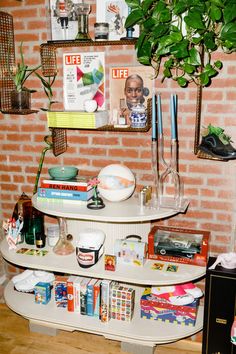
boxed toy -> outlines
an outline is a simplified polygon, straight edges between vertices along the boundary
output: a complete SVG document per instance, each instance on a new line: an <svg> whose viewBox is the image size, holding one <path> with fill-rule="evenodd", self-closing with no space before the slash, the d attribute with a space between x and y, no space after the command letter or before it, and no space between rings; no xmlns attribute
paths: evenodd
<svg viewBox="0 0 236 354"><path fill-rule="evenodd" d="M131 321L133 314L134 306L135 290L132 288L125 287L118 284L114 284L111 288L111 318L123 321Z"/></svg>
<svg viewBox="0 0 236 354"><path fill-rule="evenodd" d="M174 305L170 303L163 299L161 299L151 293L151 288L146 288L140 300L141 314L141 318L151 319L165 322L179 324L189 326L194 326L196 322L197 313L199 302L197 298L190 304L182 306Z"/></svg>
<svg viewBox="0 0 236 354"><path fill-rule="evenodd" d="M181 263L194 265L201 266L206 266L207 261L208 249L208 241L210 236L210 232L201 230L195 230L179 228L159 226L154 226L151 230L148 236L148 258L151 259L164 261Z"/></svg>
<svg viewBox="0 0 236 354"><path fill-rule="evenodd" d="M40 282L36 284L34 288L35 298L35 303L40 304L46 304L50 301L51 297L51 284L49 283L44 282Z"/></svg>
<svg viewBox="0 0 236 354"><path fill-rule="evenodd" d="M67 308L67 281L68 277L62 276L57 276L54 281L55 300L56 306L59 307Z"/></svg>
<svg viewBox="0 0 236 354"><path fill-rule="evenodd" d="M118 239L115 241L114 250L115 255L117 260L117 264L121 263L126 264L141 266L144 264L146 256L147 250L146 244L145 242L141 242L141 237L136 235L130 235L123 239Z"/></svg>

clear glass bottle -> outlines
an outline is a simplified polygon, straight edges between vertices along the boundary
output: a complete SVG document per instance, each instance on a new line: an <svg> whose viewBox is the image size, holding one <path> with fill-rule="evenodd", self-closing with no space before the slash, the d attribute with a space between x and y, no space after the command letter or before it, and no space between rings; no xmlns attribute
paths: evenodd
<svg viewBox="0 0 236 354"><path fill-rule="evenodd" d="M58 216L59 230L60 233L58 241L54 247L52 251L58 255L68 255L74 252L75 250L71 240L72 237L67 234L67 228L66 219Z"/></svg>
<svg viewBox="0 0 236 354"><path fill-rule="evenodd" d="M77 35L75 39L77 40L84 41L91 41L91 38L89 34L89 23L88 19L91 7L87 4L81 3L82 4L78 4L78 31Z"/></svg>

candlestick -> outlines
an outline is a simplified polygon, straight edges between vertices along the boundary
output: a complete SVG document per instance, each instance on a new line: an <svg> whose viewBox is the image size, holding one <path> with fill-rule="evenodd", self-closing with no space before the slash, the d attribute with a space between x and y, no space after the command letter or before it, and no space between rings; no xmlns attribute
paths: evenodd
<svg viewBox="0 0 236 354"><path fill-rule="evenodd" d="M163 132L162 119L162 115L161 100L161 96L162 95L158 94L157 99L158 115L158 131L159 137L162 136Z"/></svg>
<svg viewBox="0 0 236 354"><path fill-rule="evenodd" d="M177 139L176 122L176 97L175 99L173 93L171 96L171 100L170 104L171 108L171 138L172 140L176 140Z"/></svg>
<svg viewBox="0 0 236 354"><path fill-rule="evenodd" d="M152 141L157 140L157 132L156 115L156 96L157 95L153 94L152 101Z"/></svg>

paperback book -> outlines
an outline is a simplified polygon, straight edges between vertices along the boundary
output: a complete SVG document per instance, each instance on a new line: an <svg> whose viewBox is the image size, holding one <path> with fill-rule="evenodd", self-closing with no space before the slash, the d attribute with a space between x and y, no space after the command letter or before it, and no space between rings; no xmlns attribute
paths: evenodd
<svg viewBox="0 0 236 354"><path fill-rule="evenodd" d="M62 128L85 129L96 129L103 126L108 124L109 120L109 115L108 111L99 111L90 113L86 112L70 111L72 112L60 111L52 111L47 113L48 127L53 128Z"/></svg>
<svg viewBox="0 0 236 354"><path fill-rule="evenodd" d="M83 52L79 53L63 53L63 82L64 104L64 109L70 111L84 111L84 102L91 99L97 101L97 110L100 111L105 110L105 59L104 52Z"/></svg>
<svg viewBox="0 0 236 354"><path fill-rule="evenodd" d="M38 190L38 195L39 197L52 198L64 199L71 200L78 200L87 201L92 198L92 197L94 193L93 189L91 189L88 191L83 191L65 190L49 188L45 188L39 187Z"/></svg>

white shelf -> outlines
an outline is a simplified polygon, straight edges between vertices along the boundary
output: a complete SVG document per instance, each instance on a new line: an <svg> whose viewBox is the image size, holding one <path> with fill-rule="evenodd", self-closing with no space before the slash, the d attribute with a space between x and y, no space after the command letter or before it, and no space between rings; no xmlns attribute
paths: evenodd
<svg viewBox="0 0 236 354"><path fill-rule="evenodd" d="M121 202L114 202L104 201L105 205L105 209L95 210L88 209L86 205L76 205L74 202L70 204L69 202L63 203L63 201L37 201L37 193L32 198L32 202L35 207L36 208L45 214L73 219L90 220L102 222L125 223L136 222L140 222L160 219L169 217L177 214L178 210L162 208L158 209L147 207L141 207L138 202L138 198L133 197Z"/></svg>
<svg viewBox="0 0 236 354"><path fill-rule="evenodd" d="M117 265L116 271L105 271L103 257L101 257L97 264L89 268L81 268L77 262L75 253L65 256L56 255L52 250L52 248L44 247L50 252L43 257L20 254L17 253L13 250L9 250L6 240L3 240L1 244L1 251L4 258L10 262L27 268L31 268L51 271L99 278L104 279L110 279L122 282L144 285L168 285L187 282L197 279L205 275L206 268L204 267L183 264L179 264L171 262L162 262L158 261L158 263L162 263L165 265L163 271L150 269L155 261L147 260L144 266L124 265ZM172 272L167 272L166 268L168 264L174 264L178 266L178 270L176 273ZM36 248L26 244L19 244L17 250L23 247L32 248Z"/></svg>
<svg viewBox="0 0 236 354"><path fill-rule="evenodd" d="M140 308L138 304L135 307L134 319L130 322L126 322L115 320L111 320L107 323L102 323L93 317L85 316L69 312L65 309L57 309L53 299L48 305L35 304L34 299L34 295L30 294L16 292L13 287L13 283L9 282L5 289L5 297L7 305L14 311L24 317L39 324L50 327L54 327L70 331L76 330L90 332L90 333L102 335L108 338L134 343L141 345L153 346L157 344L162 344L178 340L185 337L191 336L202 329L203 319L203 309L200 305L198 312L197 321L195 326L187 326L144 319L140 318Z"/></svg>

